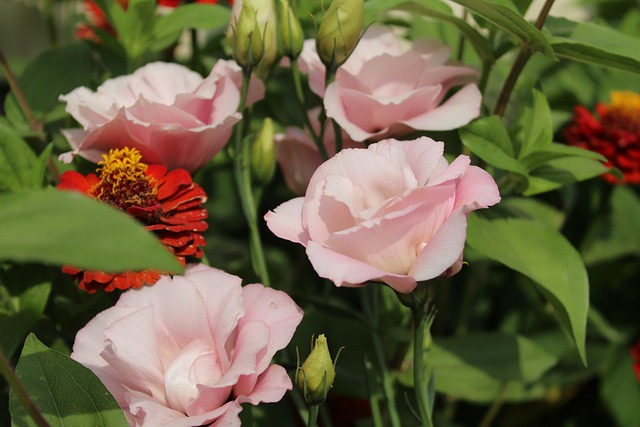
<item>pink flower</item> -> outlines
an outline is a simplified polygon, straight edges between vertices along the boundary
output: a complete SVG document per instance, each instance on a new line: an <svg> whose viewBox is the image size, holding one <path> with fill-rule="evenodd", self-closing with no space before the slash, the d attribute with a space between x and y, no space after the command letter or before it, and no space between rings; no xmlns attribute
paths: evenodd
<svg viewBox="0 0 640 427"><path fill-rule="evenodd" d="M471 165L468 156L459 156L449 165L443 155L443 143L423 137L412 141L385 140L371 145L366 149L345 149L320 166L311 179L305 195L284 203L265 216L268 226L277 236L303 245L314 268L320 276L331 280L338 286L358 286L368 281L382 281L401 293L411 292L419 282L460 271L466 234L467 215L473 210L493 205L500 200L497 187L492 177L482 169Z"/></svg>
<svg viewBox="0 0 640 427"><path fill-rule="evenodd" d="M415 130L451 130L467 124L480 114L481 93L473 81L479 73L471 67L446 65L451 49L434 41L423 40L412 43L396 37L390 29L383 27L371 27L365 34L346 63L338 69L335 80L323 92L324 69L311 43L307 43L300 59L301 69L309 73L309 83L312 90L323 98L327 115L335 120L355 141L376 140L391 136L397 137ZM444 99L453 87L465 85L445 102Z"/></svg>
<svg viewBox="0 0 640 427"><path fill-rule="evenodd" d="M163 277L152 287L133 289L123 293L116 305L99 314L78 332L71 357L93 371L120 404L131 426L161 426L184 427L205 425L222 426L240 426L239 414L243 403L277 402L293 385L284 367L269 364L275 352L288 344L303 315L302 311L287 294L254 283L243 287L240 278L210 267L197 265L187 267L185 276Z"/></svg>
<svg viewBox="0 0 640 427"><path fill-rule="evenodd" d="M285 133L276 135L276 141L278 145L278 162L283 173L286 184L294 194L303 195L313 174L323 161L317 146L308 132L294 127L288 127ZM323 141L329 157L334 156L336 151L335 134L332 127L328 126L325 131ZM318 115L321 109L316 108L309 111L309 117L314 130L318 135L319 129ZM343 131L343 148L365 148L364 144L360 142L354 142Z"/></svg>
<svg viewBox="0 0 640 427"><path fill-rule="evenodd" d="M170 169L182 168L192 172L211 160L224 146L230 137L233 125L243 117L236 112L240 100L241 70L233 61L218 61L209 76L203 79L199 74L177 64L157 62L141 67L132 74L107 80L94 92L85 87L81 87L59 98L67 103L66 110L82 125L82 129L69 129L62 131L74 150L60 156L61 160L69 163L76 154L96 163L112 148L136 148L142 155L143 161L149 164L163 164ZM264 97L264 85L255 78L250 87L249 104Z"/></svg>

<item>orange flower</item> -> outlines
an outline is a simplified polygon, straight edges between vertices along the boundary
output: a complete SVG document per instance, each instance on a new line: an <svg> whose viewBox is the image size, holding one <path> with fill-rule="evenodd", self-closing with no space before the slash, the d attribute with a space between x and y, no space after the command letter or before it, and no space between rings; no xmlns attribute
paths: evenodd
<svg viewBox="0 0 640 427"><path fill-rule="evenodd" d="M627 92L612 92L611 96L612 100L610 104L597 104L596 109L599 119L593 116L588 110L581 106L576 107L573 123L564 131L564 135L569 144L577 146L600 153L608 159L607 166L620 169L624 178L624 183L640 183L640 95L635 93L626 91ZM619 179L609 173L603 176L610 183L622 183Z"/></svg>
<svg viewBox="0 0 640 427"><path fill-rule="evenodd" d="M75 171L68 171L62 174L58 189L80 192L115 207L132 216L145 225L145 228L155 233L164 245L172 251L178 261L184 265L187 256L202 257L205 241L201 233L207 229L207 210L201 205L207 200L206 195L200 186L192 181L190 174L184 169L175 169L169 172L164 165L148 165L141 162L141 156L137 149L111 149L100 163L99 176L92 174L85 176ZM118 289L137 288L145 284L154 284L163 272L155 271L112 273L97 271L86 271L70 266L64 266L62 270L77 279L81 289L93 294L98 288L109 292Z"/></svg>

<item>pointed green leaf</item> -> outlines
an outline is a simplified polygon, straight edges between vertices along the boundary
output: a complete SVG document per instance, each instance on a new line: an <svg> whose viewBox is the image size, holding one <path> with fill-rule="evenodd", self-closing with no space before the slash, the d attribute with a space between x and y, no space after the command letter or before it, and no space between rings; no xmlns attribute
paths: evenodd
<svg viewBox="0 0 640 427"><path fill-rule="evenodd" d="M610 367L602 379L601 394L604 402L609 408L616 421L618 426L635 426L640 425L640 412L636 403L640 401L640 384L633 373L634 369L634 361L629 350L626 346L618 349L618 353Z"/></svg>
<svg viewBox="0 0 640 427"><path fill-rule="evenodd" d="M158 38L163 37L177 33L186 28L201 29L215 29L228 26L230 16L230 9L219 5L200 3L202 4L193 3L179 6L170 13L159 17L155 23L154 32L154 36Z"/></svg>
<svg viewBox="0 0 640 427"><path fill-rule="evenodd" d="M555 53L559 57L589 64L608 67L640 74L640 51L637 47L640 42L640 39L629 36L610 28L591 23L583 23L575 22L562 18L556 18L550 17L544 27L552 32L551 44Z"/></svg>
<svg viewBox="0 0 640 427"><path fill-rule="evenodd" d="M531 171L529 175L529 185L523 194L528 195L532 195L541 193L556 189L568 184L581 181L595 177L607 172L608 168L603 165L599 160L595 160L587 157L560 157L546 161L543 165Z"/></svg>
<svg viewBox="0 0 640 427"><path fill-rule="evenodd" d="M459 130L460 137L464 145L485 162L497 168L517 173L526 177L527 172L523 165L514 157L514 150L512 142L504 125L498 116L490 116L473 122L465 127Z"/></svg>
<svg viewBox="0 0 640 427"><path fill-rule="evenodd" d="M42 180L43 174L42 165L29 145L24 140L17 136L13 130L4 124L0 123L0 189L6 189L12 191L18 191L38 188L42 186Z"/></svg>
<svg viewBox="0 0 640 427"><path fill-rule="evenodd" d="M16 368L16 373L40 412L52 427L84 427L88 426L103 427L122 427L128 424L121 410L113 397L95 375L88 369L66 356L48 348L32 334L27 337L19 362ZM35 425L12 391L9 402L13 427L33 426Z"/></svg>
<svg viewBox="0 0 640 427"><path fill-rule="evenodd" d="M562 157L583 157L605 162L606 158L597 152L573 146L557 143L553 143L540 150L532 153L520 159L521 163L529 170L535 169L551 160Z"/></svg>
<svg viewBox="0 0 640 427"><path fill-rule="evenodd" d="M510 8L498 3L486 0L452 0L485 19L504 31L511 34L524 43L552 58L555 58L554 52L546 37L534 26L528 22L518 13Z"/></svg>
<svg viewBox="0 0 640 427"><path fill-rule="evenodd" d="M517 158L521 159L529 154L539 151L552 144L552 126L551 113L545 95L541 92L537 90L532 90L532 102L530 106L525 107L520 123L522 127L520 150Z"/></svg>
<svg viewBox="0 0 640 427"><path fill-rule="evenodd" d="M0 260L33 261L56 264L68 264L87 269L93 269L113 272L150 269L172 272L181 272L181 266L159 241L132 218L104 204L77 193L52 190L13 194L0 194Z"/></svg>
<svg viewBox="0 0 640 427"><path fill-rule="evenodd" d="M586 364L585 347L587 314L589 305L589 284L585 267L579 254L558 231L537 221L518 218L501 218L490 220L473 214L469 219L467 241L468 245L475 250L527 276L537 283L554 308L561 323L573 339L582 360Z"/></svg>

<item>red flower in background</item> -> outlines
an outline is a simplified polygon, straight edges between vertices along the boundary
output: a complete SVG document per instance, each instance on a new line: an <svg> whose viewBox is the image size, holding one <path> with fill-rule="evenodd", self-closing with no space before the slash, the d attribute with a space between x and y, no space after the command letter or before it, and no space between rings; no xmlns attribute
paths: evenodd
<svg viewBox="0 0 640 427"><path fill-rule="evenodd" d="M184 169L175 169L169 172L164 165L146 165L140 161L142 155L135 149L124 148L111 150L100 163L99 176L92 174L85 176L75 171L68 171L62 174L59 189L80 192L117 208L136 218L158 237L165 246L172 251L178 261L184 265L186 256L202 257L205 241L201 233L207 229L207 211L202 205L206 200L206 195L200 186L192 181L190 174ZM112 273L97 271L85 271L72 266L64 266L62 270L77 279L80 288L92 294L99 288L109 292L118 289L137 288L146 284L154 284L163 272L155 271Z"/></svg>
<svg viewBox="0 0 640 427"><path fill-rule="evenodd" d="M633 368L637 379L640 383L640 341L638 341L631 349L631 353L633 360L634 363Z"/></svg>
<svg viewBox="0 0 640 427"><path fill-rule="evenodd" d="M115 30L109 22L105 13L93 0L83 0L82 4L89 23L82 23L77 26L75 34L78 39L86 39L100 44L100 37L95 33L95 28L116 36ZM169 8L177 8L184 0L157 0L158 6ZM129 0L115 0L122 8L126 10L128 6ZM194 0L195 3L217 4L219 0ZM232 5L233 0L226 0L225 4ZM184 3L189 3L189 1L184 1Z"/></svg>
<svg viewBox="0 0 640 427"><path fill-rule="evenodd" d="M576 107L573 122L563 133L569 144L600 153L608 160L606 166L619 168L623 175L625 183L640 183L640 95L632 92L612 92L610 104L597 104L596 109L599 119L595 117L585 108L581 106ZM619 179L610 174L605 174L603 178L612 183L622 183Z"/></svg>

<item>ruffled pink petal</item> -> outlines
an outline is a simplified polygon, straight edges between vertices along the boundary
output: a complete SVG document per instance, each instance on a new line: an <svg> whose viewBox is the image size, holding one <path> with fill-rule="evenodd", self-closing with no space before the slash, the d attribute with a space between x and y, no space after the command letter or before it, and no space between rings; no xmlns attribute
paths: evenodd
<svg viewBox="0 0 640 427"><path fill-rule="evenodd" d="M304 197L297 197L282 204L272 211L269 211L264 217L268 227L275 235L286 240L305 245L309 239L308 232L302 227L302 208L304 201Z"/></svg>
<svg viewBox="0 0 640 427"><path fill-rule="evenodd" d="M249 396L241 396L238 400L256 405L263 402L267 403L276 402L282 399L287 390L291 390L293 386L288 373L282 366L276 365L271 365L260 375L255 386Z"/></svg>
<svg viewBox="0 0 640 427"><path fill-rule="evenodd" d="M482 100L482 96L478 88L475 84L468 84L457 92L450 98L441 105L434 109L417 116L403 120L402 123L415 129L424 130L449 130L458 128L467 124L479 116Z"/></svg>
<svg viewBox="0 0 640 427"><path fill-rule="evenodd" d="M419 254L412 268L408 274L413 277L418 281L425 281L442 275L445 271L456 263L463 251L466 238L466 215L461 211L457 211L450 215L429 241Z"/></svg>
<svg viewBox="0 0 640 427"><path fill-rule="evenodd" d="M475 209L488 207L498 203L501 199L497 185L491 175L477 166L470 166L462 177L458 186L456 193L456 207L462 206L465 213Z"/></svg>
<svg viewBox="0 0 640 427"><path fill-rule="evenodd" d="M407 293L412 291L416 287L417 283L412 277L394 274L383 271L363 262L333 251L327 248L310 241L307 247L307 255L315 270L319 276L333 281L336 286L355 287L363 286L367 284L366 282L375 280L384 282L399 292Z"/></svg>

